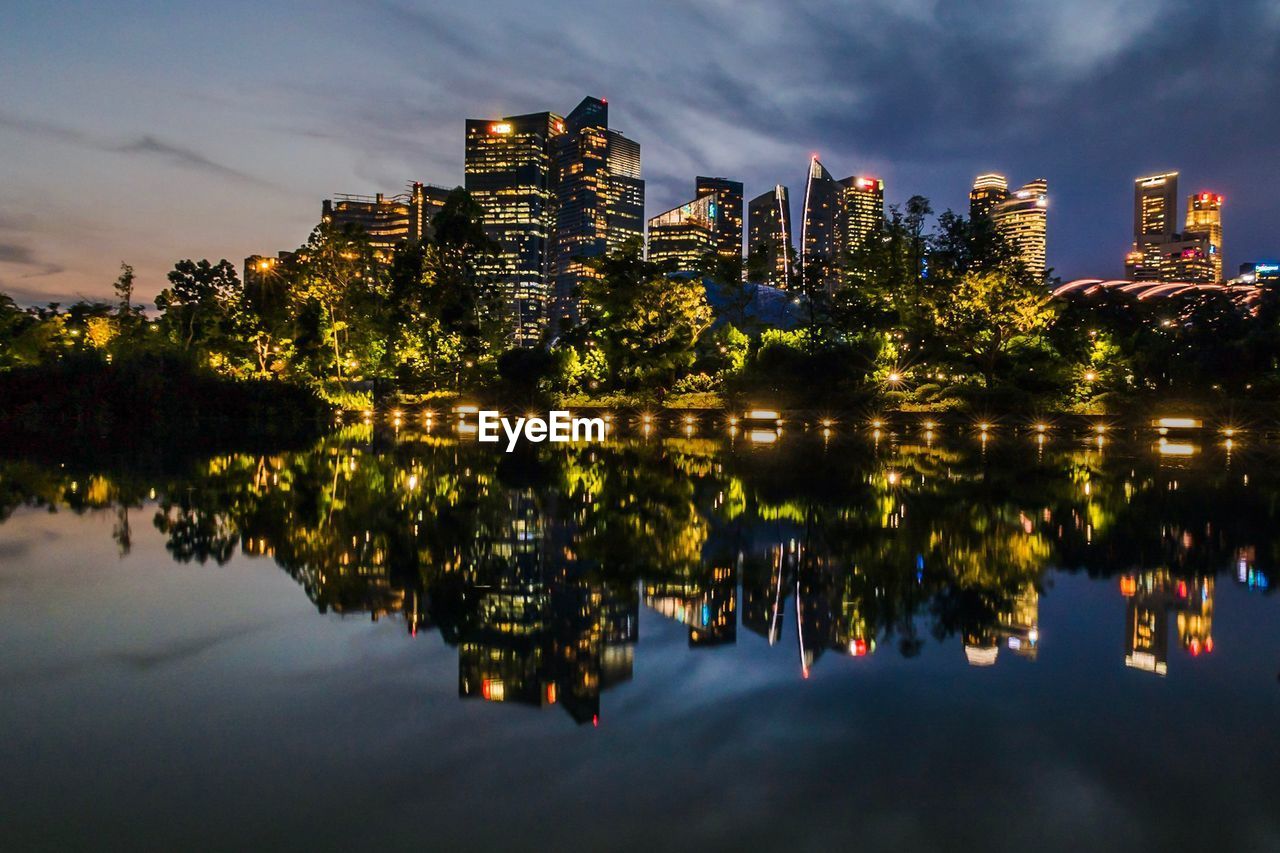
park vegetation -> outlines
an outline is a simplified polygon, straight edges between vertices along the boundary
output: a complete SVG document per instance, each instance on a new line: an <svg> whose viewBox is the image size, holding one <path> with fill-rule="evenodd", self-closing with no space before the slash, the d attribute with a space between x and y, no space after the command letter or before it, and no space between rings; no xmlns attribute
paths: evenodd
<svg viewBox="0 0 1280 853"><path fill-rule="evenodd" d="M423 242L401 244L389 258L378 255L361 229L323 221L300 248L243 279L230 261L179 260L149 313L134 299L135 271L122 263L114 300L24 308L0 294L0 417L11 418L20 405L32 424L85 418L86 407L116 412L115 423L157 413L145 401L177 402L184 419L207 416L192 400L216 399L218 413L269 412L284 405L309 414L331 406L356 410L465 394L506 404L540 401L574 404L717 406L746 401L798 407L1113 413L1154 399L1270 405L1280 391L1280 296L1270 288L1246 304L1225 291L1143 301L1119 292L1054 298L1052 277L1027 269L987 222L934 211L920 196L888 211L884 231L835 264L802 269L784 286L786 316L771 319L747 308L763 287L743 283L742 265L713 255L693 274L648 261L637 241L587 263L593 272L577 295L581 323L551 329L537 346L517 346L494 264L496 248L483 231L478 205L461 189L453 191Z"/></svg>

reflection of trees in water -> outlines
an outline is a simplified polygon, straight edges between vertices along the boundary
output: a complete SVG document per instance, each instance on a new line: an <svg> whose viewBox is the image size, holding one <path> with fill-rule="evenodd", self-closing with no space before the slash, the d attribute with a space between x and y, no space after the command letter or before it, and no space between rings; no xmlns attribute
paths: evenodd
<svg viewBox="0 0 1280 853"><path fill-rule="evenodd" d="M295 578L321 612L400 614L413 630L433 625L464 657L463 692L507 689L529 701L578 697L581 717L599 684L626 679L638 600L687 625L693 646L734 641L740 605L742 626L774 643L795 636L807 668L825 649L858 656L891 641L907 656L918 652L926 636L960 635L976 660L1000 638L1033 650L1042 574L1050 563L1106 575L1152 566L1207 575L1226 567L1244 547L1259 567L1275 563L1269 535L1276 522L1274 467L1238 456L1228 466L1208 457L1173 468L1143 447L1130 457L1116 449L1040 447L1017 442L825 442L795 434L764 451L705 438L619 440L568 448L525 448L512 456L443 436L405 432L393 437L357 425L335 433L304 453L209 457L179 474L87 473L20 462L5 464L0 481L0 518L22 505L117 511L114 535L123 554L134 539L127 512L154 500L154 524L175 560L224 563L236 552L271 558Z"/></svg>

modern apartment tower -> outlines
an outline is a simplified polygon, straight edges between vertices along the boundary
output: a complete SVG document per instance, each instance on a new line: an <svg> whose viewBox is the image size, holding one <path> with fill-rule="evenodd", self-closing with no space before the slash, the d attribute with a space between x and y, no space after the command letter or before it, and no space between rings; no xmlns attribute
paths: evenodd
<svg viewBox="0 0 1280 853"><path fill-rule="evenodd" d="M1008 185L1007 178L1003 175L992 173L978 175L974 182L969 196L970 212L970 220L976 220L990 216L998 205L1008 198Z"/></svg>
<svg viewBox="0 0 1280 853"><path fill-rule="evenodd" d="M782 288L789 287L792 281L792 262L794 251L792 244L791 213L788 188L777 184L773 189L754 198L748 203L748 247L749 269L758 259L765 273L765 283Z"/></svg>
<svg viewBox="0 0 1280 853"><path fill-rule="evenodd" d="M659 263L671 263L677 271L697 270L708 254L717 250L719 207L716 195L705 195L651 218L648 223L648 260Z"/></svg>
<svg viewBox="0 0 1280 853"><path fill-rule="evenodd" d="M1025 267L1038 275L1045 274L1047 259L1047 212L1048 202L1047 179L1038 178L1009 193L1008 197L996 206L990 214L999 232L1003 235Z"/></svg>
<svg viewBox="0 0 1280 853"><path fill-rule="evenodd" d="M491 260L485 261L480 272L495 276L502 288L517 344L532 345L540 340L547 325L556 224L556 195L555 142L565 131L565 121L554 113L544 112L494 119L474 119L466 121L465 187L482 210L486 234L499 247Z"/></svg>
<svg viewBox="0 0 1280 853"><path fill-rule="evenodd" d="M974 182L969 196L971 221L987 219L995 226L996 230L1008 243L1027 269L1039 274L1045 273L1047 261L1047 212L1048 204L1047 179L1038 178L1012 191L1008 190L1008 182L1006 176L996 173L978 175Z"/></svg>
<svg viewBox="0 0 1280 853"><path fill-rule="evenodd" d="M580 318L579 286L591 275L590 261L620 247L628 240L643 241L644 213L644 184L640 177L640 145L608 127L608 104L605 100L587 96L564 120L564 131L555 141L556 200L554 278L554 299L550 309L552 330L577 323Z"/></svg>
<svg viewBox="0 0 1280 853"><path fill-rule="evenodd" d="M800 275L807 285L818 286L828 286L833 280L833 266L838 256L837 225L840 208L841 187L815 155L810 159L804 202L800 251ZM817 277L812 281L806 281L811 276Z"/></svg>
<svg viewBox="0 0 1280 853"><path fill-rule="evenodd" d="M744 199L742 183L719 177L698 176L695 180L695 196L700 197L714 194L717 204L717 223L716 244L717 252L726 259L741 259L743 248L743 207Z"/></svg>

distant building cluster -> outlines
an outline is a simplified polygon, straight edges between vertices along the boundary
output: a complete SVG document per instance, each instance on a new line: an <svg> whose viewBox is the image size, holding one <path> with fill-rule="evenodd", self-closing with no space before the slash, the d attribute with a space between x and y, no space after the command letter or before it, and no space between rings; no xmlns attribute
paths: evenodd
<svg viewBox="0 0 1280 853"><path fill-rule="evenodd" d="M1224 196L1211 192L1198 192L1188 198L1184 228L1178 232L1178 171L1136 178L1134 193L1134 242L1125 262L1125 278L1136 281L1159 281L1205 283L1223 282L1222 227L1221 213Z"/></svg>
<svg viewBox="0 0 1280 853"><path fill-rule="evenodd" d="M688 273L703 269L712 253L743 266L745 279L778 288L832 286L885 223L885 184L877 177L857 174L837 181L815 154L810 158L802 204L798 242L794 241L790 191L781 183L744 203L744 184L724 177L696 176L692 199L646 220L640 144L609 126L607 100L587 96L565 117L551 111L465 121L465 188L483 211L484 228L499 250L484 262L486 272L501 282L517 343L532 344L580 320L579 284L594 274L591 261L632 241L644 246L649 259ZM1179 232L1177 171L1136 178L1132 248L1125 260L1125 282L1224 284L1222 195L1204 190L1190 195ZM369 235L376 258L389 261L398 243L429 238L432 218L442 208L449 189L415 182L401 195L337 195L322 202L323 219L362 227ZM1048 181L1039 177L1012 190L1004 174L977 175L970 192L970 220L988 220L1029 270L1041 275L1047 272ZM1276 278L1280 265L1257 261L1242 265L1233 285L1257 285ZM288 253L275 257L254 255L245 260L246 283L271 271Z"/></svg>

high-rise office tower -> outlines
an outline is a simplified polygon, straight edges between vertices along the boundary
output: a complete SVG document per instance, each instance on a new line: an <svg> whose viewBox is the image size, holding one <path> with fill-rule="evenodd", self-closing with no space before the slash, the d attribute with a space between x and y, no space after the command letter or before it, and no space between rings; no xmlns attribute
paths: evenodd
<svg viewBox="0 0 1280 853"><path fill-rule="evenodd" d="M871 235L880 233L884 227L884 184L880 179L862 176L851 176L840 181L840 205L837 218L837 241L838 253L848 255L863 247Z"/></svg>
<svg viewBox="0 0 1280 853"><path fill-rule="evenodd" d="M1134 280L1158 280L1166 276L1165 245L1176 239L1178 171L1140 177L1135 180L1134 211L1134 242L1126 261L1126 276Z"/></svg>
<svg viewBox="0 0 1280 853"><path fill-rule="evenodd" d="M768 284L784 288L789 287L792 279L792 256L794 252L792 245L791 214L788 188L777 184L773 189L754 198L748 203L748 247L749 269L758 259Z"/></svg>
<svg viewBox="0 0 1280 853"><path fill-rule="evenodd" d="M1047 212L1048 203L1047 181L1042 178L1031 181L1012 192L989 213L997 228L1028 270L1042 275L1046 269Z"/></svg>
<svg viewBox="0 0 1280 853"><path fill-rule="evenodd" d="M483 211L485 232L499 247L492 259L484 262L482 272L495 276L502 287L517 343L531 346L541 338L547 324L556 222L556 174L554 159L554 142L565 130L564 120L554 113L543 112L492 120L476 119L466 121L465 187Z"/></svg>
<svg viewBox="0 0 1280 853"><path fill-rule="evenodd" d="M695 180L695 195L699 197L707 195L715 195L717 202L717 231L716 240L718 253L723 257L729 259L741 259L743 243L743 183L722 178L698 176Z"/></svg>
<svg viewBox="0 0 1280 853"><path fill-rule="evenodd" d="M810 162L804 203L800 252L800 275L802 279L815 275L815 280L806 283L812 286L826 286L831 282L838 253L837 238L837 222L840 205L840 186L819 160L813 155Z"/></svg>
<svg viewBox="0 0 1280 853"><path fill-rule="evenodd" d="M1184 238L1202 238L1207 244L1205 248L1211 267L1211 281L1215 283L1223 281L1222 228L1221 210L1224 199L1222 195L1209 192L1200 192L1189 196L1185 224Z"/></svg>
<svg viewBox="0 0 1280 853"><path fill-rule="evenodd" d="M608 104L605 100L587 96L564 120L564 132L555 141L556 196L553 327L576 324L580 314L579 288L583 281L593 275L591 261L621 246L629 239L643 240L644 183L640 178L640 145L608 127Z"/></svg>
<svg viewBox="0 0 1280 853"><path fill-rule="evenodd" d="M716 195L706 195L672 209L650 219L648 225L648 259L653 262L672 263L677 271L688 271L697 269L709 253L716 250L718 229L717 224L719 211Z"/></svg>
<svg viewBox="0 0 1280 853"><path fill-rule="evenodd" d="M1003 202L1008 196L1008 183L1005 176L994 173L981 174L975 179L969 196L970 206L970 219L975 220L989 216L999 204Z"/></svg>

